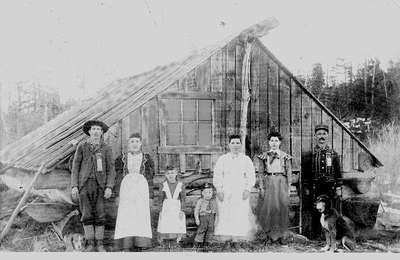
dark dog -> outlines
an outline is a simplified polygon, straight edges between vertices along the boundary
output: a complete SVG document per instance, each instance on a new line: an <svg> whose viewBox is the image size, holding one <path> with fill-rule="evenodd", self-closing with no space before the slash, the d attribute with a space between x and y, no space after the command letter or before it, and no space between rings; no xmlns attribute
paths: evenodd
<svg viewBox="0 0 400 260"><path fill-rule="evenodd" d="M355 244L353 240L354 236L352 229L349 224L345 221L344 217L337 212L337 210L331 207L331 201L329 197L325 195L322 195L317 198L316 207L321 214L320 222L326 239L326 245L320 250L325 251L331 250L329 251L333 252L337 250L337 240L341 243L345 249L351 251L355 248Z"/></svg>

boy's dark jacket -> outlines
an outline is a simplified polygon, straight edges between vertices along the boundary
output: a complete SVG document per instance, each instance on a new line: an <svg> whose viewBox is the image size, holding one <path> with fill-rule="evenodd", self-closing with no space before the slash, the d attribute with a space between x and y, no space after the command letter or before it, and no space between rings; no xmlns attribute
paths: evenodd
<svg viewBox="0 0 400 260"><path fill-rule="evenodd" d="M150 199L154 199L154 193L153 189L154 187L153 180L155 172L154 167L154 163L150 155L148 154L143 153L143 157L142 162L140 169L140 174L144 175L148 183L149 187L149 195ZM119 186L122 179L128 172L127 163L127 153L122 153L122 155L118 157L115 161L115 169L118 175L117 186ZM117 192L118 194L119 190L119 188Z"/></svg>
<svg viewBox="0 0 400 260"><path fill-rule="evenodd" d="M71 187L78 187L78 190L82 188L91 174L94 173L98 182L99 186L103 188L107 187L112 189L114 187L115 179L115 172L114 161L112 157L112 151L109 146L102 142L96 150L94 150L91 144L87 141L82 141L84 142L79 143L75 152L72 165L71 178ZM102 158L102 171L97 173L96 168L96 153L100 153Z"/></svg>

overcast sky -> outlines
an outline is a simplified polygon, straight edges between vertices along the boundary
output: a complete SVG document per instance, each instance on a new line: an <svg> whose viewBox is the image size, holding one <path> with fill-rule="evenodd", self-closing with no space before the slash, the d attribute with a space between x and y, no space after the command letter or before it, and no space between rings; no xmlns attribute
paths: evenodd
<svg viewBox="0 0 400 260"><path fill-rule="evenodd" d="M75 97L90 93L115 79L133 75L183 57L193 50L222 39L234 32L271 16L276 17L281 24L260 40L294 73L305 73L310 70L313 63L334 64L336 57L342 57L356 64L368 57L376 57L386 65L389 59L398 59L400 55L400 45L398 29L400 22L400 0L334 0L330 1L316 0L271 1L263 0L199 0L195 1L183 0L147 0L127 1L107 0L63 1L47 0L39 1L12 0L0 2L0 81L4 92L14 86L16 81L31 81L59 89L63 97ZM87 92L83 93L77 87L84 84ZM227 26L220 26L222 20Z"/></svg>

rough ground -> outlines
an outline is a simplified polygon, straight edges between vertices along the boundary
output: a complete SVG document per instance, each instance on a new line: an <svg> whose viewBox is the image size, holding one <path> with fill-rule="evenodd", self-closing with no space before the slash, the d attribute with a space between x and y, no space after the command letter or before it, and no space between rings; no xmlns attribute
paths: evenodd
<svg viewBox="0 0 400 260"><path fill-rule="evenodd" d="M47 251L54 252L61 252L65 250L64 244L53 230L52 226L48 224L41 224L34 221L27 216L23 214L17 218L10 231L3 241L0 246L0 251L17 252ZM307 241L299 237L290 237L285 245L275 244L270 243L266 245L260 241L256 241L251 243L241 243L242 252L266 252L289 253L303 252L312 253L319 252L319 249L324 246L323 241ZM373 230L367 232L361 232L357 239L357 247L354 252L400 252L400 234ZM169 250L158 245L150 251L158 252L193 252L192 245L194 231L189 231L187 237L183 239L181 247ZM236 252L231 247L223 249L222 243L213 243L208 252ZM108 251L116 251L115 247L111 241L106 241ZM4 227L5 221L0 221L0 230Z"/></svg>

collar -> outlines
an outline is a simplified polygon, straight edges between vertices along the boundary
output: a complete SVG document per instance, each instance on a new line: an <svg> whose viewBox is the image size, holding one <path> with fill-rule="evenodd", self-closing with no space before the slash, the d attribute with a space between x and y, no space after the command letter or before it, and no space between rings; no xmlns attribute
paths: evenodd
<svg viewBox="0 0 400 260"><path fill-rule="evenodd" d="M317 144L314 148L314 151L317 152L327 151L331 149L330 148L329 145L325 145L324 147L319 147Z"/></svg>
<svg viewBox="0 0 400 260"><path fill-rule="evenodd" d="M277 150L271 150L267 151L267 155L271 156L272 155L276 157L277 155L278 157L276 158L279 158L280 154L281 154L279 149Z"/></svg>
<svg viewBox="0 0 400 260"><path fill-rule="evenodd" d="M133 156L139 156L143 154L142 152L137 153L131 152L128 151L127 154L131 154Z"/></svg>
<svg viewBox="0 0 400 260"><path fill-rule="evenodd" d="M231 152L230 151L230 156L232 159L236 159L240 157L241 155L241 153L239 153L236 155Z"/></svg>

